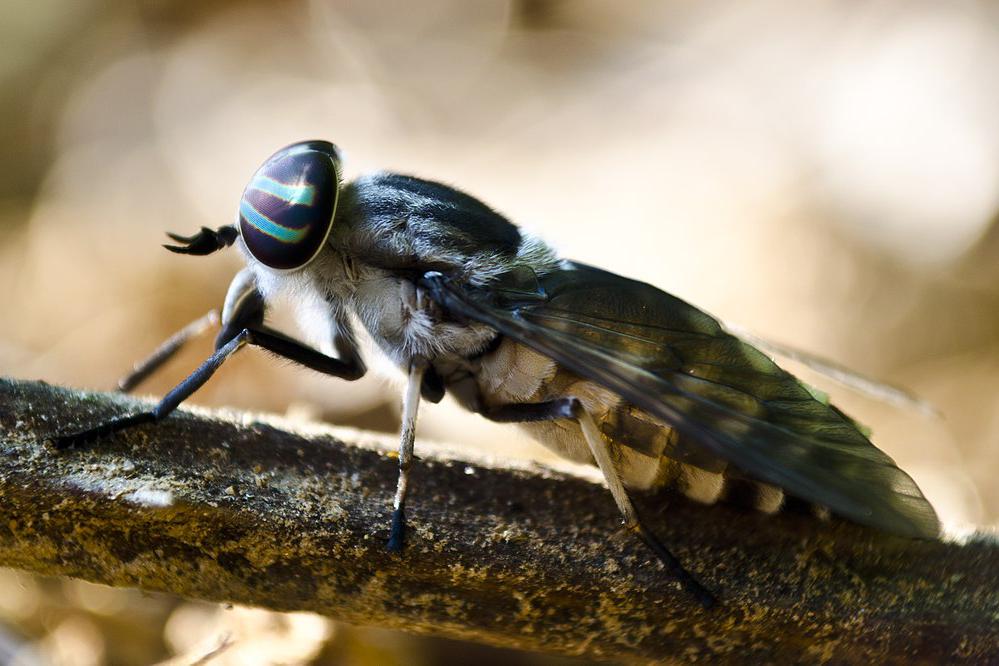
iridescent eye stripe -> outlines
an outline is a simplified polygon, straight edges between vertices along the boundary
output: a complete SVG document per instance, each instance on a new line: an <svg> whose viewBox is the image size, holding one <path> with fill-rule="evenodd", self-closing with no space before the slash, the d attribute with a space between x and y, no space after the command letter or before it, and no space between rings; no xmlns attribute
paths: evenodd
<svg viewBox="0 0 999 666"><path fill-rule="evenodd" d="M248 253L261 264L277 271L288 271L301 269L318 256L330 236L339 190L339 153L331 143L320 141L306 141L290 145L274 154L257 169L244 190L238 212L239 231Z"/></svg>
<svg viewBox="0 0 999 666"><path fill-rule="evenodd" d="M293 185L283 183L258 173L250 183L249 187L274 196L294 205L302 205L311 206L315 198L315 187L309 184Z"/></svg>
<svg viewBox="0 0 999 666"><path fill-rule="evenodd" d="M244 199L240 203L240 213L244 220L259 231L282 242L292 244L300 242L307 235L308 229L292 229L276 223L260 212Z"/></svg>

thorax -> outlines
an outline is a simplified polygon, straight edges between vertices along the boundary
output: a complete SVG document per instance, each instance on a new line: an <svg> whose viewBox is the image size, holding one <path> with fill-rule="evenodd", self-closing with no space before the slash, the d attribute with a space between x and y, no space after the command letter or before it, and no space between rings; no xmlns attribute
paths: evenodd
<svg viewBox="0 0 999 666"><path fill-rule="evenodd" d="M329 325L320 333L325 336L350 328L354 322L362 327L377 348L399 366L406 367L413 356L421 356L432 361L465 358L484 348L495 335L494 331L481 324L458 324L447 320L418 287L414 277L403 273L373 266L328 249L302 271L281 275L258 265L254 267L259 287L267 299L280 295L290 301L296 309L302 326L316 327L316 320L325 319Z"/></svg>

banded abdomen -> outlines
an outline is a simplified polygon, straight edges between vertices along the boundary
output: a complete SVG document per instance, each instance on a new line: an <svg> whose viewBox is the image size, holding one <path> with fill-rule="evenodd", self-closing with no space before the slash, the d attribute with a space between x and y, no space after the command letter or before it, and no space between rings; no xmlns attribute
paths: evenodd
<svg viewBox="0 0 999 666"><path fill-rule="evenodd" d="M481 358L481 366L476 376L481 400L487 405L541 402L569 397L577 398L594 419L608 442L624 485L633 490L650 491L669 486L677 489L696 501L714 504L737 486L739 501L748 501L759 510L770 513L779 509L784 499L783 491L771 485L748 480L723 460L684 440L668 425L624 401L616 394L591 381L583 379L559 366L549 358L508 339L503 339L495 349ZM566 418L561 420L519 424L537 441L564 458L580 463L595 464L579 424Z"/></svg>

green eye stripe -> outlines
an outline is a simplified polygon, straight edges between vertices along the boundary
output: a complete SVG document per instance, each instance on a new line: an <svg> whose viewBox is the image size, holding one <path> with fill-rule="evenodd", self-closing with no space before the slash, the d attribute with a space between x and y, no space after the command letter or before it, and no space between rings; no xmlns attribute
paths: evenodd
<svg viewBox="0 0 999 666"><path fill-rule="evenodd" d="M294 244L301 242L307 233L308 229L294 229L278 224L260 212L244 198L240 203L240 213L244 220L260 232L284 243Z"/></svg>
<svg viewBox="0 0 999 666"><path fill-rule="evenodd" d="M309 184L295 185L286 184L258 173L250 183L249 187L281 199L293 205L302 205L311 206L315 199L315 187Z"/></svg>

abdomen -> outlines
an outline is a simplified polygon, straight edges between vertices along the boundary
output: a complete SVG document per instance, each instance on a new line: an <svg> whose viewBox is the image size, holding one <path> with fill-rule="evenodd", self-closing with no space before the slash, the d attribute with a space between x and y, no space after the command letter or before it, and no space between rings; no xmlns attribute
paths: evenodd
<svg viewBox="0 0 999 666"><path fill-rule="evenodd" d="M496 349L482 358L477 380L481 398L485 405L541 402L570 397L577 398L596 422L607 441L624 485L632 490L651 491L670 486L699 502L712 503L724 497L732 477L736 477L723 460L706 453L694 444L684 442L672 428L622 400L619 396L558 366L554 361L519 343L504 339ZM518 424L534 439L563 458L580 463L595 464L579 424L574 421L562 420ZM749 500L760 510L772 512L779 508L783 499L783 491L770 485L750 482Z"/></svg>

